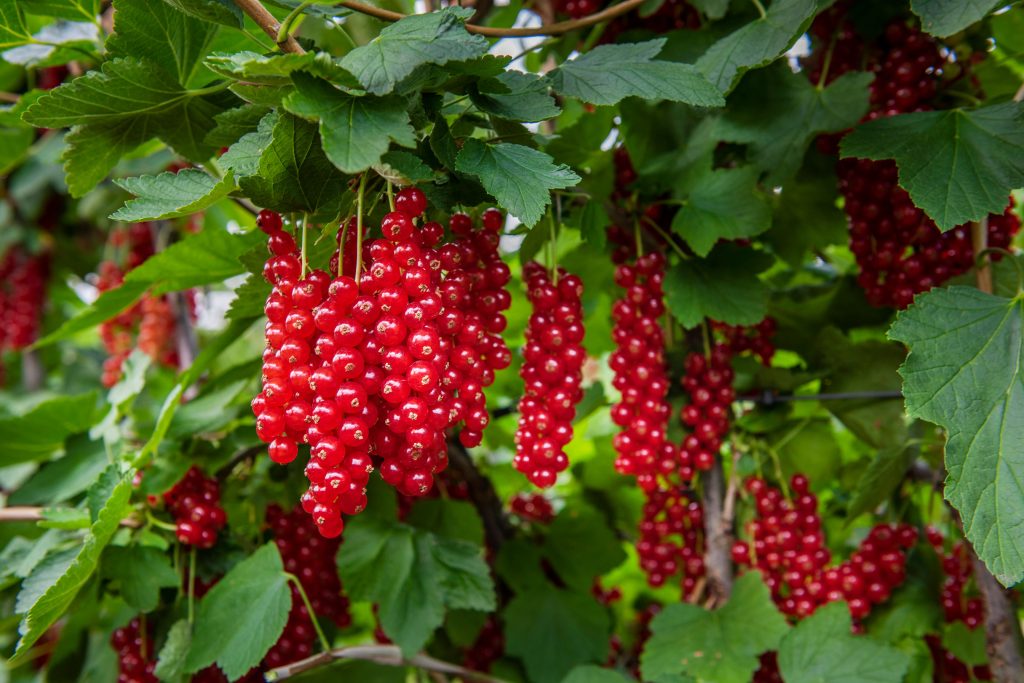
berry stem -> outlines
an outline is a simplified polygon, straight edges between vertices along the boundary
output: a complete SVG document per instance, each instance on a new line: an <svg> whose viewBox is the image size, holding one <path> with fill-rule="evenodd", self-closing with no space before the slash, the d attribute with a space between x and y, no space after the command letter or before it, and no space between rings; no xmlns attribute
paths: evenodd
<svg viewBox="0 0 1024 683"><path fill-rule="evenodd" d="M307 238L308 214L303 213L302 221L301 244L301 270L300 277L304 278L308 269L307 248Z"/></svg>
<svg viewBox="0 0 1024 683"><path fill-rule="evenodd" d="M685 260L691 258L678 245L673 238L651 219L645 215L642 220L659 234L673 249L678 256Z"/></svg>
<svg viewBox="0 0 1024 683"><path fill-rule="evenodd" d="M146 518L147 526L154 526L158 528L174 532L178 529L174 524L163 521L155 517L148 511L146 513Z"/></svg>
<svg viewBox="0 0 1024 683"><path fill-rule="evenodd" d="M828 73L830 68L835 46L837 41L838 35L835 31L833 33L824 57L820 76L815 88L819 91L823 90L825 85Z"/></svg>
<svg viewBox="0 0 1024 683"><path fill-rule="evenodd" d="M357 224L356 247L356 261L354 274L356 283L359 284L362 267L362 260L363 222L364 196L368 173L364 172L360 179L357 197Z"/></svg>
<svg viewBox="0 0 1024 683"><path fill-rule="evenodd" d="M307 595L298 577L291 573L285 572L286 577L296 588L306 608L311 621L317 634L324 652L330 652L331 646L321 627Z"/></svg>
<svg viewBox="0 0 1024 683"><path fill-rule="evenodd" d="M347 233L349 226L349 222L346 218L341 226L341 237L338 244L339 255L338 264L338 268L336 276L340 277L344 271L343 265L344 253L344 247L347 237Z"/></svg>
<svg viewBox="0 0 1024 683"><path fill-rule="evenodd" d="M643 249L642 234L639 222L634 222L634 234L636 247L637 257L638 259L644 255Z"/></svg>
<svg viewBox="0 0 1024 683"><path fill-rule="evenodd" d="M766 19L767 13L762 3L758 0L751 0L754 5L757 9L760 15L760 19Z"/></svg>
<svg viewBox="0 0 1024 683"><path fill-rule="evenodd" d="M388 200L389 206L389 210L393 212L395 211L395 204L393 188L393 184L389 179L386 184L386 189Z"/></svg>
<svg viewBox="0 0 1024 683"><path fill-rule="evenodd" d="M196 546L192 546L190 550L189 569L188 604L188 622L190 626L194 623L195 609L195 584L197 557Z"/></svg>
<svg viewBox="0 0 1024 683"><path fill-rule="evenodd" d="M554 216L552 212L549 216L549 267L553 284L557 286L558 282L557 253L556 244L557 238L557 234Z"/></svg>
<svg viewBox="0 0 1024 683"><path fill-rule="evenodd" d="M305 0L291 11L285 18L278 29L276 41L279 45L286 42L291 36L291 31L293 26L299 18L309 6L315 4L316 0Z"/></svg>

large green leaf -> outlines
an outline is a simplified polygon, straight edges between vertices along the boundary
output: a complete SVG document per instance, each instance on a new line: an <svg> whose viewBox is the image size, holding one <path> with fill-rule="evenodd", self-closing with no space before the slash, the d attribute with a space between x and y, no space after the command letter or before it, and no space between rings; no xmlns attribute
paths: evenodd
<svg viewBox="0 0 1024 683"><path fill-rule="evenodd" d="M216 663L231 681L238 679L261 661L283 632L292 604L291 594L278 549L274 543L268 543L234 567L201 600L195 621L192 643L187 657L185 671L194 672Z"/></svg>
<svg viewBox="0 0 1024 683"><path fill-rule="evenodd" d="M131 484L133 472L129 472L119 481L80 545L76 548L77 553L65 572L35 600L25 616L19 628L21 636L14 654L8 663L15 667L25 661L32 647L60 617L73 602L79 592L96 570L101 553L130 509Z"/></svg>
<svg viewBox="0 0 1024 683"><path fill-rule="evenodd" d="M218 29L216 25L181 12L162 0L114 0L115 18L114 32L105 45L112 56L137 58L150 61L175 77L177 83L185 87L191 83ZM211 73L206 72L207 81Z"/></svg>
<svg viewBox="0 0 1024 683"><path fill-rule="evenodd" d="M571 187L580 181L579 176L566 166L554 164L549 155L522 145L504 143L489 144L473 139L467 139L456 159L456 169L461 172L476 176L486 190L498 201L499 205L528 226L533 226L540 220L551 201L550 190Z"/></svg>
<svg viewBox="0 0 1024 683"><path fill-rule="evenodd" d="M704 259L692 259L679 262L666 273L664 285L668 310L685 328L692 328L706 318L736 325L752 325L763 319L767 308L768 290L757 274L769 266L772 260L763 253L726 244L717 247Z"/></svg>
<svg viewBox="0 0 1024 683"><path fill-rule="evenodd" d="M914 450L905 444L898 444L893 446L879 450L858 481L853 493L853 497L848 506L848 516L852 520L862 514L873 510L888 498L900 485L914 459Z"/></svg>
<svg viewBox="0 0 1024 683"><path fill-rule="evenodd" d="M706 256L719 240L730 240L753 237L767 230L771 224L771 216L769 206L757 189L757 170L751 166L712 170L708 167L688 176L680 189L685 198L672 223L672 230L686 241L698 256Z"/></svg>
<svg viewBox="0 0 1024 683"><path fill-rule="evenodd" d="M136 196L111 215L111 219L127 222L138 222L187 216L205 209L218 201L235 189L235 182L230 172L219 180L199 169L185 169L176 173L166 172L157 175L120 179L116 184Z"/></svg>
<svg viewBox="0 0 1024 683"><path fill-rule="evenodd" d="M305 71L333 81L340 81L348 85L359 86L349 74L326 52L307 52L301 55L292 53L265 55L250 51L227 53L213 53L205 61L208 68L224 76L251 84L273 85L277 86L290 85L292 74L299 71Z"/></svg>
<svg viewBox="0 0 1024 683"><path fill-rule="evenodd" d="M750 161L767 173L768 184L780 184L792 177L800 167L805 151L813 139L821 133L838 132L854 126L869 109L869 85L873 77L870 73L853 72L844 74L821 90L810 83L803 73L794 73L785 63L779 63L745 79L731 96L726 113L716 126L716 132L722 140L749 144L751 149Z"/></svg>
<svg viewBox="0 0 1024 683"><path fill-rule="evenodd" d="M35 140L35 133L30 127L24 126L0 128L0 174L6 174L11 169L19 165Z"/></svg>
<svg viewBox="0 0 1024 683"><path fill-rule="evenodd" d="M241 28L244 23L244 16L240 8L231 0L163 0L168 4L184 12L204 20L221 24L235 28Z"/></svg>
<svg viewBox="0 0 1024 683"><path fill-rule="evenodd" d="M562 683L630 683L633 679L627 677L622 673L618 671L593 665L584 665L573 668L569 673L562 681Z"/></svg>
<svg viewBox="0 0 1024 683"><path fill-rule="evenodd" d="M96 410L96 393L89 393L75 396L60 396L41 403L25 414L13 417L0 418L0 442L2 449L4 465L47 459L62 448L64 441L68 436L88 430L100 416Z"/></svg>
<svg viewBox="0 0 1024 683"><path fill-rule="evenodd" d="M325 152L333 164L346 173L358 173L378 164L392 141L406 147L414 147L416 143L415 132L409 123L408 103L397 97L352 96L336 88L327 81L297 72L293 77L297 90L284 101L284 107L292 113L307 119L319 122L319 129Z"/></svg>
<svg viewBox="0 0 1024 683"><path fill-rule="evenodd" d="M239 178L241 189L258 205L280 212L303 212L331 219L339 212L345 188L345 177L330 161L324 153L316 125L289 114L279 114L274 125L271 140L259 158L259 175ZM260 136L259 132L244 137L239 144L252 136Z"/></svg>
<svg viewBox="0 0 1024 683"><path fill-rule="evenodd" d="M922 27L926 32L939 37L948 37L964 29L978 21L991 11L1005 4L1000 0L911 0L911 10L921 18Z"/></svg>
<svg viewBox="0 0 1024 683"><path fill-rule="evenodd" d="M346 527L346 541L338 555L338 566L348 594L354 599L372 601L379 605L380 622L385 632L409 656L421 649L433 632L443 622L446 609L494 610L495 604L494 588L479 545L444 537L405 525L365 515L354 519Z"/></svg>
<svg viewBox="0 0 1024 683"><path fill-rule="evenodd" d="M399 83L418 67L429 64L443 65L449 62L470 60L485 54L488 49L488 41L481 36L468 34L463 24L473 10L448 7L438 12L412 15L386 27L372 41L349 52L341 61L341 66L350 72L371 94L382 95L391 93Z"/></svg>
<svg viewBox="0 0 1024 683"><path fill-rule="evenodd" d="M868 637L851 635L851 618L845 602L836 602L825 606L803 621L783 638L779 648L778 661L780 671L786 683L818 683L825 680L831 683L900 683L910 663L910 657L901 651L877 642Z"/></svg>
<svg viewBox="0 0 1024 683"><path fill-rule="evenodd" d="M4 50L31 42L31 34L25 24L24 16L17 0L0 0L0 49Z"/></svg>
<svg viewBox="0 0 1024 683"><path fill-rule="evenodd" d="M817 0L773 0L765 15L721 39L705 52L696 63L697 68L724 93L733 88L737 80L746 70L763 66L773 61L788 50L805 31L817 9Z"/></svg>
<svg viewBox="0 0 1024 683"><path fill-rule="evenodd" d="M507 71L494 78L481 81L471 93L471 99L478 109L504 119L523 122L536 122L557 116L561 111L550 93L546 80L533 74L528 74L515 71Z"/></svg>
<svg viewBox="0 0 1024 683"><path fill-rule="evenodd" d="M784 617L776 608L759 572L749 572L736 580L728 604L712 612L687 603L669 605L651 621L652 634L643 651L641 665L645 680L655 680L666 675L686 673L698 679L726 683L748 683L759 664L758 655L777 647L788 628Z"/></svg>
<svg viewBox="0 0 1024 683"><path fill-rule="evenodd" d="M544 582L533 589L518 593L503 611L507 652L523 661L530 681L537 683L559 683L575 666L603 661L607 654L610 625L609 613L589 593L558 589Z"/></svg>
<svg viewBox="0 0 1024 683"><path fill-rule="evenodd" d="M638 97L651 100L671 100L703 107L719 107L725 103L722 95L697 68L687 64L654 60L665 44L664 37L642 43L599 46L563 64L549 75L553 88L559 92L591 104L606 105L614 104L628 97Z"/></svg>
<svg viewBox="0 0 1024 683"><path fill-rule="evenodd" d="M620 564L627 558L619 540L602 515L592 508L584 505L574 505L563 510L550 525L543 550L551 565L567 585L576 586L585 585L596 577L606 573Z"/></svg>
<svg viewBox="0 0 1024 683"><path fill-rule="evenodd" d="M820 155L814 155L812 163L806 165L795 177L786 181L777 197L770 230L761 236L761 240L768 243L774 253L794 267L802 265L808 252L814 252L834 244L845 244L848 239L847 226L845 213L837 206L836 180L833 162L825 162Z"/></svg>
<svg viewBox="0 0 1024 683"><path fill-rule="evenodd" d="M979 220L992 213L1001 214L1007 206L1009 192L1024 185L1024 103L1008 102L971 110L958 109L913 113L880 119L861 125L842 140L841 147L843 156L873 159L895 159L899 172L900 185L908 191L915 205L922 208L943 231L973 220Z"/></svg>
<svg viewBox="0 0 1024 683"><path fill-rule="evenodd" d="M918 296L914 304L900 314L888 333L892 339L905 343L911 351L900 371L908 414L938 424L947 430L945 457L947 474L945 496L960 514L966 536L990 570L1007 587L1024 579L1024 536L1019 532L1024 524L1024 324L1024 298L1007 299L960 286L934 290Z"/></svg>
<svg viewBox="0 0 1024 683"><path fill-rule="evenodd" d="M118 582L121 596L129 605L141 612L149 612L157 608L161 588L173 587L181 585L181 577L174 571L167 556L155 548L138 545L118 547L111 547L106 550L103 557L103 575Z"/></svg>
<svg viewBox="0 0 1024 683"><path fill-rule="evenodd" d="M65 138L66 145L62 158L69 192L74 197L81 197L105 179L121 158L151 138L154 134L148 118L139 118L126 121L100 125L75 126Z"/></svg>
<svg viewBox="0 0 1024 683"><path fill-rule="evenodd" d="M95 21L99 13L100 4L99 0L20 0L20 4L25 11L30 14L49 16L76 21L86 21L91 22Z"/></svg>

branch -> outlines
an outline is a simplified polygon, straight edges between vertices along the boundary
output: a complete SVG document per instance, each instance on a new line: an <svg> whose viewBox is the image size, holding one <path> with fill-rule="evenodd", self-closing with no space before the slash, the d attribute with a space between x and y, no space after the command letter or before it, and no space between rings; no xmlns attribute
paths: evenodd
<svg viewBox="0 0 1024 683"><path fill-rule="evenodd" d="M972 549L971 554L975 580L984 602L984 623L986 635L986 648L993 679L997 683L1019 683L1024 669L1024 658L1022 652L1024 641L1014 607L1007 592L995 579Z"/></svg>
<svg viewBox="0 0 1024 683"><path fill-rule="evenodd" d="M262 4L259 0L234 0L235 4L261 28L282 51L295 54L302 54L306 52L291 35L286 35L282 41L278 42L278 33L281 27L280 23Z"/></svg>
<svg viewBox="0 0 1024 683"><path fill-rule="evenodd" d="M971 234L973 253L976 259L981 258L980 262L976 264L977 271L976 278L978 289L989 294L993 294L993 279L990 259L985 252L988 246L988 218L986 217L978 221L971 223Z"/></svg>
<svg viewBox="0 0 1024 683"><path fill-rule="evenodd" d="M506 539L512 535L513 529L504 512L502 504L491 481L479 472L467 450L455 438L449 439L448 448L449 463L462 477L466 482L470 499L480 515L483 523L487 545L493 552L497 551Z"/></svg>
<svg viewBox="0 0 1024 683"><path fill-rule="evenodd" d="M466 24L467 31L488 37L522 37L562 35L576 30L614 19L642 5L646 0L627 0L581 19L558 22L538 27L504 28L489 27L471 23ZM406 17L406 15L352 0L345 0L339 5L357 12L371 16L384 21L398 21ZM244 0L235 0L240 6Z"/></svg>
<svg viewBox="0 0 1024 683"><path fill-rule="evenodd" d="M480 683L507 683L500 679L437 659L424 654L418 654L409 659L403 658L399 647L392 645L366 645L347 647L320 653L294 663L271 670L265 674L265 681L276 681L286 679L307 671L325 666L336 660L357 660L368 661L387 666L411 666L425 671L458 676L468 681L476 681Z"/></svg>
<svg viewBox="0 0 1024 683"><path fill-rule="evenodd" d="M45 520L42 507L20 506L11 506L13 507L0 508L0 523L9 522L36 522ZM142 524L136 517L129 517L121 520L120 525L125 527L134 528L139 528Z"/></svg>
<svg viewBox="0 0 1024 683"><path fill-rule="evenodd" d="M703 510L705 533L705 561L708 595L718 604L725 602L731 592L733 578L731 552L732 543L731 524L726 522L725 484L721 458L716 458L714 466L703 479Z"/></svg>

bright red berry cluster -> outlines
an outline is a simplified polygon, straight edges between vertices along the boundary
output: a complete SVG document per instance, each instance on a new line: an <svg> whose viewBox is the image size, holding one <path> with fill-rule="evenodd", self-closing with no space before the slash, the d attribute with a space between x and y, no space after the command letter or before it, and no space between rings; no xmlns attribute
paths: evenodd
<svg viewBox="0 0 1024 683"><path fill-rule="evenodd" d="M614 373L613 385L620 393L620 401L611 408L611 419L621 430L612 441L617 454L615 465L619 473L636 476L641 489L652 490L657 486L656 478L676 473L680 469L677 447L666 438L671 409L667 401L670 385L664 357L664 336L659 321L665 310L662 286L664 277L664 257L658 253L651 253L637 259L633 264L620 264L615 268L615 283L626 291L612 306L613 327L612 336L616 349L610 356L609 365Z"/></svg>
<svg viewBox="0 0 1024 683"><path fill-rule="evenodd" d="M810 492L807 477L797 474L790 482L793 498L788 500L781 491L758 478L747 479L745 488L754 498L758 515L746 526L750 541L737 541L732 550L734 562L761 570L774 599L782 612L797 619L807 617L823 604L844 600L855 619L865 619L874 605L884 602L905 579L906 550L913 546L917 538L917 530L907 525L879 524L873 528L850 558L841 564L830 566L831 554L826 546L816 496Z"/></svg>
<svg viewBox="0 0 1024 683"><path fill-rule="evenodd" d="M553 521L555 514L552 504L542 493L517 493L510 501L509 506L512 513L521 519L528 522L545 525Z"/></svg>
<svg viewBox="0 0 1024 683"><path fill-rule="evenodd" d="M226 524L226 515L220 504L220 496L219 485L216 479L205 477L197 467L192 466L182 479L163 495L163 500L168 510L174 515L176 523L176 536L181 543L202 548L211 548L216 542L218 533Z"/></svg>
<svg viewBox="0 0 1024 683"><path fill-rule="evenodd" d="M689 596L704 573L703 548L704 543L703 510L701 506L683 486L676 486L647 492L647 499L643 508L643 517L639 527L640 536L636 545L641 568L646 573L648 582L653 587L660 587L677 574L681 574L680 586L685 596Z"/></svg>
<svg viewBox="0 0 1024 683"><path fill-rule="evenodd" d="M943 234L929 217L914 205L907 192L898 186L897 167L892 161L842 159L837 168L850 230L850 246L860 268L858 281L872 305L906 308L916 296L973 267L975 255L968 226L959 226ZM867 120L932 109L946 61L938 41L900 19L889 24L878 44L867 49L868 61L865 65L863 43L845 16L850 4L840 3L818 17L812 30L819 47L804 61L809 78L818 83L827 62L826 80L834 79L846 71L868 69L877 74L871 85L871 108ZM1021 223L1012 210L1012 201L1003 214L988 217L988 245L1006 249ZM839 138L834 136L822 139L822 148L834 153Z"/></svg>
<svg viewBox="0 0 1024 683"><path fill-rule="evenodd" d="M7 250L0 262L0 351L23 349L36 341L39 332L41 313L45 304L46 282L49 276L50 254L46 252L31 254L21 247L16 246Z"/></svg>
<svg viewBox="0 0 1024 683"><path fill-rule="evenodd" d="M524 383L524 395L519 404L520 417L516 437L515 467L537 486L544 488L554 485L558 474L568 468L568 459L563 450L572 438L572 421L575 416L575 406L582 397L582 368L586 355L581 345L584 335L581 298L583 287L581 279L560 269L553 280L545 268L535 261L523 266L523 274L533 312L528 320L523 351L524 360L520 373Z"/></svg>
<svg viewBox="0 0 1024 683"><path fill-rule="evenodd" d="M973 568L968 548L963 541L956 542L947 551L944 535L935 528L929 527L926 531L926 539L940 559L942 572L945 576L941 590L941 602L946 623L961 622L972 630L982 626L984 621L984 603L980 596L971 594L968 589L973 579ZM935 680L940 683L964 683L991 680L992 674L988 666L970 667L942 646L942 638L929 634L925 639L932 655L935 672Z"/></svg>
<svg viewBox="0 0 1024 683"><path fill-rule="evenodd" d="M136 346L156 362L168 367L178 367L179 361L175 340L176 323L174 314L166 297L147 294L136 304L100 325L100 335L109 356L104 363L102 381L104 386L111 387L120 379L122 364ZM101 293L118 287L123 283L125 274L143 263L154 254L154 241L150 223L138 223L125 230L117 230L111 233L110 246L123 252L123 268L113 261L100 262L96 286Z"/></svg>
<svg viewBox="0 0 1024 683"><path fill-rule="evenodd" d="M377 456L382 478L406 496L425 496L447 464L446 429L464 423L460 438L465 446L478 445L489 420L483 389L494 381L494 372L509 365L511 356L500 334L506 326L508 268L500 259L497 248L504 217L494 209L483 213L483 230L475 231L469 215L455 214L448 225L456 240L437 248L445 229L435 221L416 225L428 207L422 191L407 187L396 194L395 209L381 220L382 238L365 243L361 255L344 229L331 266L352 274L333 278L317 269L304 276L301 254L277 214L262 212L259 220L272 254L263 273L274 286L265 308L268 318L263 370L263 392L252 401L260 439L269 443L270 457L283 465L295 459L299 443L309 443L312 456L305 470L311 484L302 501L325 537L335 537L343 531L342 514L358 514L366 505L365 487Z"/></svg>
<svg viewBox="0 0 1024 683"><path fill-rule="evenodd" d="M158 683L159 679L154 673L156 665L156 658L154 650L151 628L146 628L144 633L139 618L135 618L125 626L114 630L110 641L118 656L118 672L117 683Z"/></svg>

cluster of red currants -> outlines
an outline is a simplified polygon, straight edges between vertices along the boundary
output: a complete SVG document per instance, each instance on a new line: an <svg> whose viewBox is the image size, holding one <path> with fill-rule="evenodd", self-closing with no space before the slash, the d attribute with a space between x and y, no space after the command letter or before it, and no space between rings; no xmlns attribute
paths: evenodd
<svg viewBox="0 0 1024 683"><path fill-rule="evenodd" d="M614 374L613 385L620 393L620 401L611 408L611 419L621 430L612 441L617 454L615 466L620 473L637 477L638 485L647 492L658 487L657 477L672 475L681 469L676 445L666 438L671 409L667 399L670 386L664 356L664 336L659 320L665 311L663 288L665 257L655 252L640 257L632 264L624 263L616 266L615 283L626 291L612 306L613 329L611 335L617 349L610 356L609 365Z"/></svg>
<svg viewBox="0 0 1024 683"><path fill-rule="evenodd" d="M139 617L137 617L124 626L114 630L110 641L118 656L118 672L117 683L160 683L154 672L156 664L151 628L146 628L144 633Z"/></svg>
<svg viewBox="0 0 1024 683"><path fill-rule="evenodd" d="M646 573L648 582L653 587L660 587L677 574L681 574L680 585L684 596L690 596L705 572L703 556L704 534L703 510L699 502L693 499L683 486L673 486L647 492L647 498L643 508L643 516L639 526L640 537L636 544L641 569Z"/></svg>
<svg viewBox="0 0 1024 683"><path fill-rule="evenodd" d="M682 29L696 29L701 27L700 13L685 0L665 0L652 12L643 16L632 13L611 19L601 36L601 43L613 43L619 35L629 31L640 31L661 34ZM557 0L554 8L556 13L575 19L580 19L601 11L606 3L602 0Z"/></svg>
<svg viewBox="0 0 1024 683"><path fill-rule="evenodd" d="M527 325L520 374L524 382L524 394L519 403L520 418L515 438L516 446L514 465L535 485L543 488L554 485L558 474L568 468L568 459L563 449L571 440L575 406L582 397L582 369L586 356L582 344L584 333L581 299L583 288L580 278L559 268L553 278L538 262L529 262L523 268L523 275L533 311Z"/></svg>
<svg viewBox="0 0 1024 683"><path fill-rule="evenodd" d="M102 381L104 386L111 387L120 379L124 361L136 346L153 360L167 367L177 368L179 361L175 340L176 321L167 297L146 294L139 302L100 325L100 335L109 356L104 363ZM124 251L123 269L113 261L104 261L100 263L96 286L101 293L119 287L123 282L126 273L144 263L154 252L154 241L150 223L138 223L125 230L116 230L111 233L110 243L113 248Z"/></svg>
<svg viewBox="0 0 1024 683"><path fill-rule="evenodd" d="M295 575L303 587L315 614L331 619L340 628L350 626L349 601L343 593L336 566L336 556L341 543L341 538L321 538L311 518L299 507L287 513L275 505L267 509L267 522L272 531L286 571ZM292 586L292 607L284 632L263 660L266 668L274 668L308 657L311 653L316 640L316 635L312 620L295 586Z"/></svg>
<svg viewBox="0 0 1024 683"><path fill-rule="evenodd" d="M981 596L969 594L967 589L973 577L973 568L968 548L962 540L955 543L946 551L944 534L930 526L926 531L926 538L941 561L941 568L945 577L941 590L941 602L946 623L961 622L971 630L983 625L984 617L984 605ZM992 674L988 666L970 667L942 646L942 638L929 634L925 639L932 655L936 681L940 683L964 683L991 680Z"/></svg>
<svg viewBox="0 0 1024 683"><path fill-rule="evenodd" d="M872 305L906 308L918 293L924 292L973 267L975 255L968 226L959 226L943 233L898 184L897 167L892 161L842 159L837 168L850 230L850 247L861 270L857 280ZM812 28L818 47L804 62L811 81L831 80L848 71L868 69L876 73L871 88L871 108L867 120L932 109L946 61L938 41L900 19L888 25L878 44L867 49L868 62L865 66L863 42L845 16L850 4L841 2L820 15ZM988 217L988 245L1006 249L1021 223L1012 210L1012 199L1005 213ZM820 145L826 152L835 153L840 135L822 138Z"/></svg>
<svg viewBox="0 0 1024 683"><path fill-rule="evenodd" d="M495 371L507 367L512 358L501 336L510 299L504 288L511 274L496 250L504 217L493 208L484 213L482 231L475 231L471 217L457 213L448 223L455 240L437 249L445 231L438 222L416 223L428 208L424 194L413 187L397 192L394 210L384 217L380 228L384 237L352 248L346 233L357 226L339 232L339 247L331 266L344 274L333 279L321 269L306 274L293 237L284 230L279 215L262 211L259 224L267 234L271 255L263 273L274 286L265 308L268 318L263 370L263 391L253 401L259 438L268 443L272 460L285 465L296 457L299 442L312 446L306 472L311 484L302 502L324 536L335 537L343 531L342 515L358 514L366 505L365 486L378 456L382 478L405 496L423 496L432 489L434 475L447 467L446 429L465 423L459 439L468 447L478 445L489 420L483 388L493 383Z"/></svg>
<svg viewBox="0 0 1024 683"><path fill-rule="evenodd" d="M202 548L211 548L216 542L218 533L226 524L226 515L220 504L220 496L219 485L216 479L205 477L197 467L193 466L188 470L183 478L170 489L163 494L163 500L168 510L174 515L176 523L176 536L181 543Z"/></svg>
<svg viewBox="0 0 1024 683"><path fill-rule="evenodd" d="M553 521L555 514L552 503L541 493L518 493L511 498L509 505L510 511L522 520L527 522L545 525Z"/></svg>
<svg viewBox="0 0 1024 683"><path fill-rule="evenodd" d="M481 672L489 672L494 662L498 660L504 653L505 647L505 637L499 620L493 614L486 621L471 646L464 651L462 665L468 669Z"/></svg>
<svg viewBox="0 0 1024 683"><path fill-rule="evenodd" d="M810 492L808 478L797 473L791 480L792 500L788 500L780 490L769 485L763 479L752 478L745 481L745 490L755 498L757 516L746 526L750 541L737 541L732 550L733 559L738 564L761 570L774 599L782 612L797 619L809 616L820 606L834 601L846 601L853 618L859 620L867 617L873 606L888 600L893 590L904 582L906 551L916 543L917 531L909 525L878 524L872 529L846 562L830 567L831 555L826 546L816 496Z"/></svg>
<svg viewBox="0 0 1024 683"><path fill-rule="evenodd" d="M21 247L15 246L8 249L0 261L0 351L23 349L36 341L39 332L41 313L45 304L46 282L49 276L50 256L48 252L31 254Z"/></svg>

